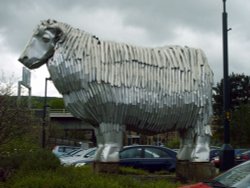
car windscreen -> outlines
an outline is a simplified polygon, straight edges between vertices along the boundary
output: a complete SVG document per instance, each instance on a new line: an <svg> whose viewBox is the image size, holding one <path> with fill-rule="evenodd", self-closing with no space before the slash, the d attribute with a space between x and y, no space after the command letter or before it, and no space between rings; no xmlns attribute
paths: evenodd
<svg viewBox="0 0 250 188"><path fill-rule="evenodd" d="M248 163L244 163L230 170L229 170L216 178L214 180L218 181L224 185L231 187L241 188L245 188L250 187L250 162L246 162Z"/></svg>

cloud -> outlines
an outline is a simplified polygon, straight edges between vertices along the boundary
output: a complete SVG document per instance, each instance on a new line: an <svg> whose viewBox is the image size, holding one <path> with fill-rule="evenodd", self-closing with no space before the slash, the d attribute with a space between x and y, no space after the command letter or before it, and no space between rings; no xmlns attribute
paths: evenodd
<svg viewBox="0 0 250 188"><path fill-rule="evenodd" d="M1 67L0 69L4 71L5 73L10 75L15 74L18 80L21 76L19 72L22 66L20 65L16 65L17 59L15 57L18 55L12 52L7 44L7 42L1 34L1 30L0 32L0 63Z"/></svg>
<svg viewBox="0 0 250 188"><path fill-rule="evenodd" d="M21 76L21 64L16 60L32 34L33 29L42 21L49 18L68 23L74 27L90 32L96 35L101 39L112 40L142 46L184 45L200 48L206 53L209 62L215 74L215 82L219 81L222 77L223 73L222 44L222 1L214 0L190 0L186 1L180 0L128 0L124 1L120 0L56 0L52 1L46 0L10 0L6 1L0 1L0 64L1 68L8 72L14 72L17 76ZM250 15L250 0L238 0L236 1L227 1L228 26L233 28L229 33L229 72L250 74L249 60L250 56L248 52L250 37L250 27L248 23ZM44 79L48 74L45 66L40 70L32 71L32 82L34 82L33 89L35 95L43 95L43 87Z"/></svg>

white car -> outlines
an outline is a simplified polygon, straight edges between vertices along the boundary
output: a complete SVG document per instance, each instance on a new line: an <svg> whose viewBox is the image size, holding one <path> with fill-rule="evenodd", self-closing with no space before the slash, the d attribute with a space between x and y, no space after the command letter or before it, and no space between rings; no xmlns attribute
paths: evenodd
<svg viewBox="0 0 250 188"><path fill-rule="evenodd" d="M94 159L95 161L94 157L90 157L85 159L84 159L73 162L71 165L77 167L81 167L87 165L85 164L89 164L93 163Z"/></svg>
<svg viewBox="0 0 250 188"><path fill-rule="evenodd" d="M67 166L72 165L74 162L86 159L90 159L91 158L93 159L95 157L95 153L97 148L95 147L93 148L91 148L86 150L80 151L75 154L71 156L59 158L61 162L62 165Z"/></svg>
<svg viewBox="0 0 250 188"><path fill-rule="evenodd" d="M53 147L52 152L53 153L58 157L62 155L67 153L76 149L80 149L80 147L74 146L59 145L57 145Z"/></svg>
<svg viewBox="0 0 250 188"><path fill-rule="evenodd" d="M76 149L74 150L73 150L67 153L60 155L59 158L60 160L60 158L71 157L74 155L78 155L76 154L85 150L87 149Z"/></svg>

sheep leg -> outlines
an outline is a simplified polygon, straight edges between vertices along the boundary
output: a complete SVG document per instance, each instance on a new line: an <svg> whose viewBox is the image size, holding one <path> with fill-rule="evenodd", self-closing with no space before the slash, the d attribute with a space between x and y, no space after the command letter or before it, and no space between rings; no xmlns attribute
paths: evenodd
<svg viewBox="0 0 250 188"><path fill-rule="evenodd" d="M190 129L186 130L179 131L180 139L180 148L177 155L177 159L180 160L186 160L190 161L192 152L193 150L194 145L193 136L192 137L193 130L189 128Z"/></svg>
<svg viewBox="0 0 250 188"><path fill-rule="evenodd" d="M205 133L204 134L196 135L195 138L195 145L191 155L191 160L194 162L208 162L209 160L210 146L209 148L210 138L211 134L209 132L211 131L205 131ZM210 127L206 126L208 130ZM205 127L204 129L206 129Z"/></svg>
<svg viewBox="0 0 250 188"><path fill-rule="evenodd" d="M96 133L100 135L98 136L97 135L97 140L98 148L96 156L96 161L105 162L118 162L119 160L119 152L123 145L123 138L124 130L125 130L123 125L107 123L101 123L97 129Z"/></svg>
<svg viewBox="0 0 250 188"><path fill-rule="evenodd" d="M104 148L104 141L103 136L101 132L99 127L94 129L97 143L97 149L95 157L96 162L97 161L99 161L101 154Z"/></svg>

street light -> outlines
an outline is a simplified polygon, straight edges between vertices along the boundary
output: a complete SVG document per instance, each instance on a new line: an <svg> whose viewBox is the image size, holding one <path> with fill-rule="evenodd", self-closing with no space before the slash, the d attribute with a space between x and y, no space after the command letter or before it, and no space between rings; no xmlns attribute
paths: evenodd
<svg viewBox="0 0 250 188"><path fill-rule="evenodd" d="M46 118L47 116L47 106L48 108L47 101L47 81L52 79L50 78L50 76L49 78L45 78L45 90L44 99L43 114L42 130L42 148L45 148L45 143L46 135L45 128L47 124Z"/></svg>
<svg viewBox="0 0 250 188"><path fill-rule="evenodd" d="M230 117L231 119L230 110L230 93L229 89L228 68L228 31L232 29L228 29L227 22L226 1L227 0L223 0L223 6L222 21L223 41L223 72L224 76L223 83L223 101L224 121L224 143L222 147L222 151L220 157L220 171L224 171L234 166L234 150L230 144Z"/></svg>

